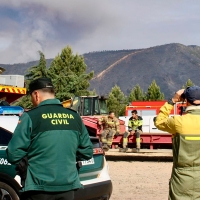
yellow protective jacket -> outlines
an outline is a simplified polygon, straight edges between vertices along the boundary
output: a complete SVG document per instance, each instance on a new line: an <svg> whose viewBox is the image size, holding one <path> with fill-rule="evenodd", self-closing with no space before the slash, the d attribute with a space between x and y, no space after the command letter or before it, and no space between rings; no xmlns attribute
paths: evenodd
<svg viewBox="0 0 200 200"><path fill-rule="evenodd" d="M169 185L169 200L178 200L182 199L187 200L194 200L200 199L200 106L188 106L186 110L186 114L182 116L174 116L169 118L169 114L174 107L166 102L165 105L161 107L160 111L155 121L155 126L159 129L168 132L172 134L173 160L173 164L171 177Z"/></svg>
<svg viewBox="0 0 200 200"><path fill-rule="evenodd" d="M133 130L137 130L138 129L142 131L143 119L141 116L138 116L138 119L135 119L132 117L129 118L128 127L132 129Z"/></svg>
<svg viewBox="0 0 200 200"><path fill-rule="evenodd" d="M106 116L99 119L99 121L103 123L105 127L105 129L113 129L118 132L120 132L120 125L119 121L116 117L112 118L108 116Z"/></svg>

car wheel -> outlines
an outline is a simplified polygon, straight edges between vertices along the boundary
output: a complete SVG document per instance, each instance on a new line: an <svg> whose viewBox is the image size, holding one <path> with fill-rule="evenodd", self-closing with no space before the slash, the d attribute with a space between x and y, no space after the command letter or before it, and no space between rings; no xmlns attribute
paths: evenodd
<svg viewBox="0 0 200 200"><path fill-rule="evenodd" d="M0 200L19 200L19 198L17 194L14 189L7 184L2 182L0 182Z"/></svg>
<svg viewBox="0 0 200 200"><path fill-rule="evenodd" d="M109 200L111 198L107 195L105 195L100 198L98 199L101 200Z"/></svg>

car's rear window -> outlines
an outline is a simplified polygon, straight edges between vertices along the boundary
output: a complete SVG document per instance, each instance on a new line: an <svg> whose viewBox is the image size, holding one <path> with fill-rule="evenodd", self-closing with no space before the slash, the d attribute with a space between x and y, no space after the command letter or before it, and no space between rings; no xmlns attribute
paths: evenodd
<svg viewBox="0 0 200 200"><path fill-rule="evenodd" d="M7 146L12 137L12 133L9 131L1 127L0 128L0 145L3 146Z"/></svg>
<svg viewBox="0 0 200 200"><path fill-rule="evenodd" d="M93 145L93 148L100 148L100 143L96 141L92 141Z"/></svg>

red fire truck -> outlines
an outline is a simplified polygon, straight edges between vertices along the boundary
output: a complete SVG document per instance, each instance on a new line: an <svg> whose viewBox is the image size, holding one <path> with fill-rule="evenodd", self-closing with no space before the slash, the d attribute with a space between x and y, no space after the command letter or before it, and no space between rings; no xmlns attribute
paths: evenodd
<svg viewBox="0 0 200 200"><path fill-rule="evenodd" d="M172 143L170 134L159 130L154 126L153 118L157 115L161 106L167 101L138 101L136 102L132 102L131 105L127 106L125 116L119 117L120 121L120 135L114 137L112 147L116 149L116 146L122 147L123 139L123 133L125 132L128 125L128 121L131 116L131 111L135 109L137 110L139 115L143 117L143 133L141 136L141 148L151 148L149 149L157 148L171 148L171 143ZM64 107L70 107L78 112L82 117L82 119L89 132L91 136L95 136L99 137L102 131L97 122L99 117L103 115L108 115L105 99L97 96L91 97L82 96L80 97L76 97L73 99L63 102ZM172 109L171 115L180 114L182 109L184 112L184 108L185 104L180 103L175 104L173 111ZM130 147L134 148L136 140L135 136L129 136L128 141Z"/></svg>
<svg viewBox="0 0 200 200"><path fill-rule="evenodd" d="M131 111L133 110L137 110L138 114L138 115L143 116L157 115L158 114L160 109L167 101L135 101L130 104L132 105L126 106L125 116L131 116ZM184 113L185 103L183 102L179 102L174 105L174 109L171 111L171 115L181 115L182 110Z"/></svg>
<svg viewBox="0 0 200 200"><path fill-rule="evenodd" d="M158 114L160 109L162 105L163 105L168 101L135 101L130 104L130 105L126 107L125 116L120 117L120 119L125 121L125 124L128 129L128 121L131 116L131 111L133 110L137 110L139 116L142 116L143 120L143 134L141 134L141 147L144 148L148 148L152 149L157 148L171 148L172 141L171 138L171 134L169 133L158 130L154 125L153 118ZM179 102L174 105L174 109L172 110L170 114L173 115L180 115L184 113L185 107L185 103ZM114 138L113 145L117 145L121 146L122 145L123 135L121 135ZM134 147L136 139L134 135L133 136L129 136L128 141L130 147Z"/></svg>

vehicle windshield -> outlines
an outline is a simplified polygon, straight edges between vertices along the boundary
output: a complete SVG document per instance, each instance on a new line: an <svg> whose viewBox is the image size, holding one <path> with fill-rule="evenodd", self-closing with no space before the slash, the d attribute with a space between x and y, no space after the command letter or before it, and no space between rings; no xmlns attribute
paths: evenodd
<svg viewBox="0 0 200 200"><path fill-rule="evenodd" d="M91 98L85 98L84 101L84 106L83 115L86 116L92 115L91 110Z"/></svg>
<svg viewBox="0 0 200 200"><path fill-rule="evenodd" d="M95 99L94 100L94 115L100 115L99 104L99 102L97 98Z"/></svg>
<svg viewBox="0 0 200 200"><path fill-rule="evenodd" d="M99 100L100 108L101 115L102 114L108 114L108 109L106 103L106 101L104 100Z"/></svg>
<svg viewBox="0 0 200 200"><path fill-rule="evenodd" d="M73 101L73 104L71 108L72 109L76 111L78 111L80 103L79 97L75 97Z"/></svg>

